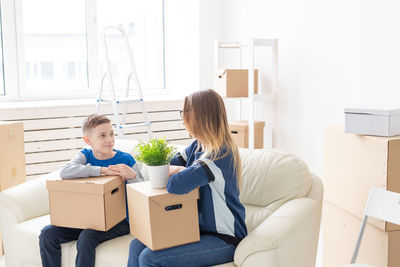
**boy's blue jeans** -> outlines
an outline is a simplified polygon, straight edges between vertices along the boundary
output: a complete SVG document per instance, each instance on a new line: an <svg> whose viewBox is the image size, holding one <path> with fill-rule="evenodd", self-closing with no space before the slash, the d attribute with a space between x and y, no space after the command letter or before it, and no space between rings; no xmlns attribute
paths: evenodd
<svg viewBox="0 0 400 267"><path fill-rule="evenodd" d="M43 267L61 267L61 243L66 243L77 239L77 246L76 267L95 267L95 248L101 243L114 238L128 234L130 232L128 223L125 219L108 231L100 231L89 229L81 229L60 227L49 225L43 228L39 237L39 242L41 258Z"/></svg>
<svg viewBox="0 0 400 267"><path fill-rule="evenodd" d="M233 261L233 258L236 247L227 243L216 236L208 235L201 235L199 242L184 245L157 251L153 251L148 248L137 239L133 240L130 245L129 254L128 267L151 267L155 266L172 267L183 267L210 266L229 262Z"/></svg>

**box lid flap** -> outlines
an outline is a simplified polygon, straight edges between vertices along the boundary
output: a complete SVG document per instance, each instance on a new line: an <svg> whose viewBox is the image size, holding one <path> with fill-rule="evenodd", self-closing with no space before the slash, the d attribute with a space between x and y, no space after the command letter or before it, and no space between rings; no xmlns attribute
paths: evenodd
<svg viewBox="0 0 400 267"><path fill-rule="evenodd" d="M196 199L199 197L198 192L198 188L186 194L181 195L168 193L167 188L151 188L149 180L145 182L130 184L126 185L131 188L159 204L159 205L174 204L174 203L178 204L180 202L192 199Z"/></svg>
<svg viewBox="0 0 400 267"><path fill-rule="evenodd" d="M392 136L379 136L367 135L363 135L363 137L361 138L368 139L373 139L377 141L384 142L399 142L400 140L400 135ZM344 133L344 126L342 125L331 125L327 127L328 130L337 132Z"/></svg>
<svg viewBox="0 0 400 267"><path fill-rule="evenodd" d="M229 125L231 130L242 130L244 131L248 129L248 121L246 120L242 120L240 121L230 122ZM262 128L265 126L265 122L263 121L254 121L254 127L255 129Z"/></svg>
<svg viewBox="0 0 400 267"><path fill-rule="evenodd" d="M396 115L400 114L400 108L345 108L345 113L363 114L380 115L386 115L384 116L392 115Z"/></svg>
<svg viewBox="0 0 400 267"><path fill-rule="evenodd" d="M84 193L103 194L112 190L123 182L119 176L102 176L100 177L96 177L73 179L67 179L47 180L46 182L48 191L56 191L71 192Z"/></svg>
<svg viewBox="0 0 400 267"><path fill-rule="evenodd" d="M23 125L23 122L19 121L0 121L0 125L14 125L12 124L19 125Z"/></svg>

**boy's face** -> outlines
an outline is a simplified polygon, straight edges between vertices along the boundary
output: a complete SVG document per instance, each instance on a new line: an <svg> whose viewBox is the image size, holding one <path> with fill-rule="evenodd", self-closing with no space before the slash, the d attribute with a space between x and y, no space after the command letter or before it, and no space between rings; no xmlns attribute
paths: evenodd
<svg viewBox="0 0 400 267"><path fill-rule="evenodd" d="M105 154L112 153L115 139L114 138L114 131L112 126L111 123L105 123L99 125L92 129L88 135L84 139L87 144L91 146L91 147L94 152L101 153Z"/></svg>

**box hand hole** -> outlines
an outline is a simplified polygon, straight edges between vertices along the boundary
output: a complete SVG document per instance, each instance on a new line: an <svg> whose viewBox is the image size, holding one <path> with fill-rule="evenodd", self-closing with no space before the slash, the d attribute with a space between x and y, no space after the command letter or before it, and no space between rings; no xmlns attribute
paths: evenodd
<svg viewBox="0 0 400 267"><path fill-rule="evenodd" d="M231 131L232 134L238 134L238 131Z"/></svg>
<svg viewBox="0 0 400 267"><path fill-rule="evenodd" d="M165 207L165 211L169 211L173 210L180 209L182 208L182 204L177 204L175 205L170 205Z"/></svg>
<svg viewBox="0 0 400 267"><path fill-rule="evenodd" d="M111 193L112 194L114 194L118 192L119 190L119 188L116 188L112 190Z"/></svg>

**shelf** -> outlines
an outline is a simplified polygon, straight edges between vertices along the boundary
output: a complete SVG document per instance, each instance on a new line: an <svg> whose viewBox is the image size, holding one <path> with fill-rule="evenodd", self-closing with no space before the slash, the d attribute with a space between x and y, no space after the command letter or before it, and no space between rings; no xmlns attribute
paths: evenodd
<svg viewBox="0 0 400 267"><path fill-rule="evenodd" d="M214 47L215 51L214 58L214 67L215 71L219 69L219 49L238 49L239 53L240 69L243 69L242 64L242 57L243 47L248 49L250 61L246 69L248 69L248 77L249 97L233 97L230 99L248 100L249 112L248 116L249 126L248 143L250 148L254 148L254 138L255 134L254 123L254 104L259 101L272 103L272 102L276 101L276 96L278 89L278 39L265 38L261 39L257 38L252 38L247 42L227 42L216 40ZM271 93L253 94L255 86L256 86L255 75L251 75L251 71L255 68L254 62L255 58L255 47L270 47L272 51L272 86Z"/></svg>
<svg viewBox="0 0 400 267"><path fill-rule="evenodd" d="M254 101L261 101L272 102L276 101L276 94L269 93L267 94L255 94L254 97ZM230 99L245 100L249 100L249 97L228 97L225 99Z"/></svg>
<svg viewBox="0 0 400 267"><path fill-rule="evenodd" d="M278 40L276 39L253 39L253 46L255 47L276 47L277 45ZM252 46L250 43L238 42L220 42L219 44L219 48L239 48Z"/></svg>

